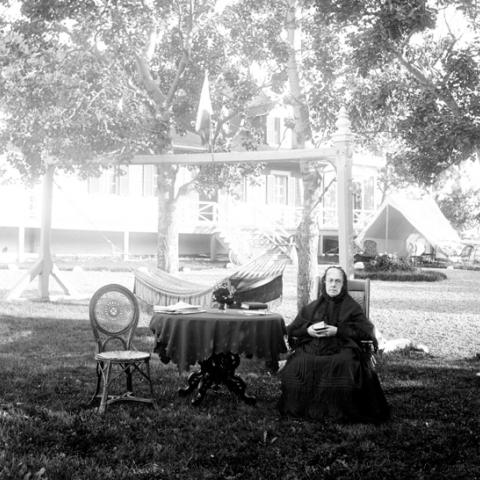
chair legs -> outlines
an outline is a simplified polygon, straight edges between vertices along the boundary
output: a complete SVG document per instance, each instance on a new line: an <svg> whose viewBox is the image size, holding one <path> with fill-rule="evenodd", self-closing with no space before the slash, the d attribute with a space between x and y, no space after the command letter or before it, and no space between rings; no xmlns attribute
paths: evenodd
<svg viewBox="0 0 480 480"><path fill-rule="evenodd" d="M101 399L100 404L98 411L102 415L105 411L108 399L108 388L110 380L111 362L107 361L103 367L102 370L103 383L103 387Z"/></svg>
<svg viewBox="0 0 480 480"><path fill-rule="evenodd" d="M120 401L131 401L150 404L156 408L156 404L153 387L153 383L151 379L149 359L139 362L127 362L97 361L97 381L96 390L90 402L92 404L99 399L98 413L104 414L108 405ZM134 371L140 373L147 381L149 385L150 397L136 397L133 392L133 385L132 376ZM126 390L123 394L117 395L110 395L109 388L114 380L120 376L123 371L126 376ZM115 365L121 370L114 375L112 371ZM142 366L146 367L144 372Z"/></svg>
<svg viewBox="0 0 480 480"><path fill-rule="evenodd" d="M101 365L101 362L97 362L96 367L97 380L96 384L96 388L94 393L88 405L91 406L95 403L98 402L99 397L99 393L102 382L102 374L101 372L103 368L103 365Z"/></svg>

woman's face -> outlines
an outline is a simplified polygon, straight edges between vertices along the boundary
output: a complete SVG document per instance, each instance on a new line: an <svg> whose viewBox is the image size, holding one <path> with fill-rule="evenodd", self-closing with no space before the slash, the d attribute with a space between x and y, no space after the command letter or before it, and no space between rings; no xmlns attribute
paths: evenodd
<svg viewBox="0 0 480 480"><path fill-rule="evenodd" d="M330 297L334 297L340 294L343 286L343 274L338 268L332 268L327 271L325 279L325 286L326 292Z"/></svg>

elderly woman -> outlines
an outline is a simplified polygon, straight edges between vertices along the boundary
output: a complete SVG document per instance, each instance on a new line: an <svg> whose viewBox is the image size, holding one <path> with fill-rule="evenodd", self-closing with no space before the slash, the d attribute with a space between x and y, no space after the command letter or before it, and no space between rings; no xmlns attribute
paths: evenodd
<svg viewBox="0 0 480 480"><path fill-rule="evenodd" d="M322 279L321 294L317 300L303 307L295 319L287 328L288 336L296 339L295 352L288 360L280 374L282 391L279 403L279 409L282 414L318 420L330 418L336 421L374 423L382 422L389 418L389 408L376 374L368 365L360 347L360 340L371 340L376 348L377 343L374 333L374 326L366 317L361 307L347 292L347 279L344 271L339 267L334 266L327 269Z"/></svg>

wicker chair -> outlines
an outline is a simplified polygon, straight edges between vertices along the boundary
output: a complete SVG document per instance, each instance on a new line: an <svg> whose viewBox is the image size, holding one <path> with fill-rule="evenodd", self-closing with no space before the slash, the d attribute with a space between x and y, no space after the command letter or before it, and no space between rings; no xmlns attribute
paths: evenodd
<svg viewBox="0 0 480 480"><path fill-rule="evenodd" d="M138 323L140 310L136 297L129 289L117 284L110 284L102 287L95 292L90 301L89 308L90 321L97 347L97 352L95 356L96 364L97 381L96 390L90 403L99 403L98 412L103 414L107 406L117 401L130 401L156 405L150 373L150 353L138 351L131 348L132 339ZM136 372L147 381L150 393L149 398L134 396L132 377ZM110 390L114 381L125 374L126 376L126 389L122 394L113 395Z"/></svg>

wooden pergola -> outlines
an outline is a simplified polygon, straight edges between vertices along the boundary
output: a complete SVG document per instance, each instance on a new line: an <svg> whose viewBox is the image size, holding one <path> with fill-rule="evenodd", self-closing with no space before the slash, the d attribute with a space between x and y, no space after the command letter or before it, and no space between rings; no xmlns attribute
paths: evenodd
<svg viewBox="0 0 480 480"><path fill-rule="evenodd" d="M218 163L285 163L289 162L299 164L311 162L330 164L337 170L337 201L339 244L339 263L345 270L350 279L353 274L353 213L352 190L352 167L353 137L346 109L341 108L336 125L337 129L333 137L333 147L327 147L315 149L304 149L209 153L194 153L151 155L136 155L129 164L162 164L195 165ZM52 203L53 180L55 167L53 164L48 166L43 185L43 197L40 254L38 260L35 264L5 296L7 300L18 297L29 283L38 275L39 283L40 299L49 300L49 279L52 275L57 282L67 295L71 295L71 291L61 279L59 273L52 260L50 241L51 233Z"/></svg>

